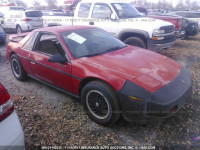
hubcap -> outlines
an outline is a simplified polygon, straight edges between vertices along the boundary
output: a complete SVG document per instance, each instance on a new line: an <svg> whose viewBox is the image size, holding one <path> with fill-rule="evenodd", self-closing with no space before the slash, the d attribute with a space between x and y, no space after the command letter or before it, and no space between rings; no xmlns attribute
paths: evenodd
<svg viewBox="0 0 200 150"><path fill-rule="evenodd" d="M92 90L88 92L86 96L86 104L89 110L92 115L99 119L104 119L108 117L110 113L110 109L108 101L104 95L100 92L95 90Z"/></svg>
<svg viewBox="0 0 200 150"><path fill-rule="evenodd" d="M12 61L12 68L13 72L17 78L18 77L19 77L21 73L20 68L18 63L14 58Z"/></svg>

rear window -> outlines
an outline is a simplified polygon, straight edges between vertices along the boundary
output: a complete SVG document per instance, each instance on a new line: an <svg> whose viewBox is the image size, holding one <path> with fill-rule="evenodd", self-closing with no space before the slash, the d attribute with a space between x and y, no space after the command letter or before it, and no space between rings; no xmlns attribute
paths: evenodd
<svg viewBox="0 0 200 150"><path fill-rule="evenodd" d="M25 13L26 17L42 17L42 12L40 11L30 11Z"/></svg>

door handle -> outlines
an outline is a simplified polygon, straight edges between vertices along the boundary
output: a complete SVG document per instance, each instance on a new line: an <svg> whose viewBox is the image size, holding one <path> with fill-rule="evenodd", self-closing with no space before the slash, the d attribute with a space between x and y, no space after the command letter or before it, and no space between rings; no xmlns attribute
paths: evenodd
<svg viewBox="0 0 200 150"><path fill-rule="evenodd" d="M89 22L89 25L94 25L94 22Z"/></svg>

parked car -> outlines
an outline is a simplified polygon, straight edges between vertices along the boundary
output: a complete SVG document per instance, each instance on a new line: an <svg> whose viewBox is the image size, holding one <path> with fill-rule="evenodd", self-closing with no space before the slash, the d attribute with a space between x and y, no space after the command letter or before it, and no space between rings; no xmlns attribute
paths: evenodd
<svg viewBox="0 0 200 150"><path fill-rule="evenodd" d="M111 0L106 1L98 0L83 0L85 1L79 2L74 13L74 17L69 17L47 16L43 16L45 26L58 25L70 25L74 26L81 25L86 25L98 27L103 29L127 44L149 49L155 51L159 51L159 50L168 48L175 44L176 36L175 38L174 27L171 23L160 20L150 18L142 17L140 13L133 7L128 3L122 2L118 2Z"/></svg>
<svg viewBox="0 0 200 150"><path fill-rule="evenodd" d="M162 20L167 21L173 24L174 24L175 28L175 32L177 39L180 38L182 39L185 35L185 29L186 23L186 19L180 16L164 15L148 15L148 17Z"/></svg>
<svg viewBox="0 0 200 150"><path fill-rule="evenodd" d="M13 10L17 11L17 10L21 11L25 11L25 8L20 6L1 6L0 8L0 12L4 13L4 14L10 11L14 11Z"/></svg>
<svg viewBox="0 0 200 150"><path fill-rule="evenodd" d="M6 35L4 30L0 25L0 44L5 44L6 42Z"/></svg>
<svg viewBox="0 0 200 150"><path fill-rule="evenodd" d="M43 26L42 13L41 11L31 10L27 11L10 11L5 14L3 20L1 22L2 27L6 30L17 31L15 32L19 33L27 31L30 31L35 29L40 28Z"/></svg>
<svg viewBox="0 0 200 150"><path fill-rule="evenodd" d="M144 14L142 15L147 15L148 17L162 20L167 21L175 25L175 29L176 37L182 39L187 39L188 36L194 36L198 34L199 26L198 28L198 23L185 18L186 17L179 16L172 14L152 14L152 13L149 15L146 9L142 7L136 7L140 13Z"/></svg>
<svg viewBox="0 0 200 150"><path fill-rule="evenodd" d="M27 75L32 78L42 82L59 90L81 99L84 109L90 118L97 123L103 125L109 125L116 122L121 115L128 121L138 121L145 118L167 118L175 114L186 102L190 95L192 79L190 73L182 65L167 57L148 50L137 47L127 45L120 41L101 29L92 27L74 26L56 26L35 30L30 33L26 33L17 35L12 35L9 37L10 41L7 47L7 57L10 61L12 70L14 75L17 80L24 80Z"/></svg>
<svg viewBox="0 0 200 150"><path fill-rule="evenodd" d="M172 15L160 13L154 13L156 12L149 14L148 13L148 12L146 8L140 7L136 7L136 8L139 12L145 16L149 17L150 18L158 19L169 22L173 24L174 24L175 28L175 30L176 38L179 39L179 38L182 39L185 37L185 31L186 23L186 19L183 17L175 15Z"/></svg>
<svg viewBox="0 0 200 150"><path fill-rule="evenodd" d="M193 21L188 19L186 19L185 31L185 35L181 38L183 39L187 39L189 36L193 36L198 35L199 31L199 27L198 22Z"/></svg>
<svg viewBox="0 0 200 150"><path fill-rule="evenodd" d="M176 14L177 15L182 16L192 21L198 22L199 27L200 25L200 12L192 11L174 11L176 12L172 12L172 14Z"/></svg>
<svg viewBox="0 0 200 150"><path fill-rule="evenodd" d="M64 13L64 11L60 9L53 9L52 12L57 12Z"/></svg>
<svg viewBox="0 0 200 150"><path fill-rule="evenodd" d="M70 16L68 14L61 12L56 12L48 11L44 11L42 12L43 16Z"/></svg>
<svg viewBox="0 0 200 150"><path fill-rule="evenodd" d="M0 82L0 147L1 147L0 149L11 150L21 150L25 149L24 139L24 135L20 122L16 113L14 109L14 106L9 94L2 84Z"/></svg>

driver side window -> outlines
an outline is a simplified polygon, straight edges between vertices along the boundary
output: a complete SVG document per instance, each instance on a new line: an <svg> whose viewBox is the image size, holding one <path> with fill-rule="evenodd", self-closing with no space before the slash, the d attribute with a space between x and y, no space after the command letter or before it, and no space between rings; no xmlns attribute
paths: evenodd
<svg viewBox="0 0 200 150"><path fill-rule="evenodd" d="M103 19L110 19L111 17L112 12L110 8L107 4L95 4L92 15L92 18Z"/></svg>
<svg viewBox="0 0 200 150"><path fill-rule="evenodd" d="M64 52L60 43L56 36L52 34L45 33L41 35L38 44L37 42L36 51L37 51L44 54L49 55L54 55L60 53L61 53L63 56Z"/></svg>

